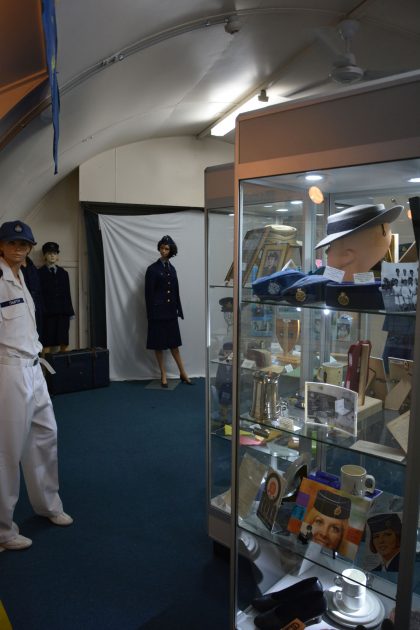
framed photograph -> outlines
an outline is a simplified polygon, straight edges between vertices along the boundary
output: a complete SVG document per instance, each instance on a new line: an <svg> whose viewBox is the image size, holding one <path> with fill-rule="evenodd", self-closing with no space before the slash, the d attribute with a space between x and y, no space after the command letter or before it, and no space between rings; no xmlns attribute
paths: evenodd
<svg viewBox="0 0 420 630"><path fill-rule="evenodd" d="M389 312L416 311L418 279L418 263L391 263L383 262L381 268L381 287L385 310Z"/></svg>
<svg viewBox="0 0 420 630"><path fill-rule="evenodd" d="M327 549L335 551L352 560L355 558L363 535L368 512L371 506L370 499L363 497L351 495L311 479L303 478L299 488L295 506L288 523L288 530L298 535L299 540L317 544Z"/></svg>
<svg viewBox="0 0 420 630"><path fill-rule="evenodd" d="M280 506L282 498L284 494L286 485L284 477L276 470L269 468L265 483L264 488L257 512L258 517L270 531L273 531L275 527L277 513Z"/></svg>
<svg viewBox="0 0 420 630"><path fill-rule="evenodd" d="M288 247L288 244L277 244L275 245L266 245L263 250L260 262L258 268L257 278L268 276L282 269L285 260Z"/></svg>
<svg viewBox="0 0 420 630"><path fill-rule="evenodd" d="M258 260L265 241L270 231L270 226L265 226L267 227L250 230L244 236L242 247L242 279L243 285L246 283L251 273L253 267ZM224 280L226 284L231 280L233 280L234 266L232 262Z"/></svg>
<svg viewBox="0 0 420 630"><path fill-rule="evenodd" d="M358 398L357 392L335 385L325 383L309 382L305 382L305 423L323 425L331 429L339 430L350 435L357 436L357 420Z"/></svg>
<svg viewBox="0 0 420 630"><path fill-rule="evenodd" d="M402 527L402 513L390 511L385 512L375 513L369 516L366 525L366 541L363 568L368 571L382 574L383 576L389 573L395 573L399 571L400 546Z"/></svg>

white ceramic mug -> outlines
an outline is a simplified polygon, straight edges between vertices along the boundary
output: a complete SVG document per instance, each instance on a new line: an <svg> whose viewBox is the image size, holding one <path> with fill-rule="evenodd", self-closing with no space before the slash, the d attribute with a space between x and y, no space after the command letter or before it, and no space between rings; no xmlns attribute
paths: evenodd
<svg viewBox="0 0 420 630"><path fill-rule="evenodd" d="M375 478L367 473L366 469L361 466L350 464L341 466L341 487L340 489L349 494L357 496L364 496L366 492L373 492L375 488Z"/></svg>
<svg viewBox="0 0 420 630"><path fill-rule="evenodd" d="M350 610L355 611L360 609L364 606L366 597L366 589L367 577L361 570L350 568L344 570L340 576L336 576L334 580L335 584L341 587L341 591L336 591L336 598L344 604L344 606Z"/></svg>
<svg viewBox="0 0 420 630"><path fill-rule="evenodd" d="M318 370L318 380L324 383L341 386L343 381L343 374L344 364L334 361L329 362L323 362Z"/></svg>

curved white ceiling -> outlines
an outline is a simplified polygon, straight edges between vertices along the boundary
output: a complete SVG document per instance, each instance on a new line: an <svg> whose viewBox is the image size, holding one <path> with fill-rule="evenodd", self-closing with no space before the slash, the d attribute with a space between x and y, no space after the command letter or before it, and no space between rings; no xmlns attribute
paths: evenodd
<svg viewBox="0 0 420 630"><path fill-rule="evenodd" d="M236 2L220 0L99 0L56 0L58 32L58 62L61 103L59 155L59 175L53 176L52 145L52 128L45 115L33 120L0 154L0 219L24 215L61 178L90 157L112 147L148 138L181 135L198 135L239 100L264 86L284 97L298 91L303 95L341 88L328 80L333 58L331 51L320 43L319 28L335 48L343 49L336 27L342 19L350 17L360 21L360 29L352 44L357 61L362 67L394 73L420 67L420 3L416 0L307 0L295 2L279 0L240 0ZM242 28L233 36L224 31L225 18L237 12Z"/></svg>

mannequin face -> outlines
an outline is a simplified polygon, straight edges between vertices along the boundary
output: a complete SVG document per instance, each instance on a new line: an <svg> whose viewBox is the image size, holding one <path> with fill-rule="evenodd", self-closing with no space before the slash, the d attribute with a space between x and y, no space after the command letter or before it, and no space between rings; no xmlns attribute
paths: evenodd
<svg viewBox="0 0 420 630"><path fill-rule="evenodd" d="M59 256L57 252L46 252L44 256L44 259L47 265L52 265L57 263Z"/></svg>
<svg viewBox="0 0 420 630"><path fill-rule="evenodd" d="M376 263L383 259L387 252L390 246L392 234L389 224L384 224L375 226L360 231L332 242L327 251L327 261L328 265L337 269L341 269L345 272L344 281L353 281L353 274L366 272L372 269Z"/></svg>
<svg viewBox="0 0 420 630"><path fill-rule="evenodd" d="M26 241L18 240L12 241L0 241L0 252L7 263L10 267L20 267L24 262L26 257L30 252L32 248L31 244Z"/></svg>
<svg viewBox="0 0 420 630"><path fill-rule="evenodd" d="M168 259L170 252L170 246L165 244L162 244L159 249L159 251L161 255L162 258L167 259Z"/></svg>

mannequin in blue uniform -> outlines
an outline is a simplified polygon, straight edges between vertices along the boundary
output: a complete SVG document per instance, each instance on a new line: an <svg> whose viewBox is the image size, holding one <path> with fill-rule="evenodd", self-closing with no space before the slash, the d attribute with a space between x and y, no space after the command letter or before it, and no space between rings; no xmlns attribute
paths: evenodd
<svg viewBox="0 0 420 630"><path fill-rule="evenodd" d="M145 297L148 323L147 348L154 350L161 374L161 387L168 388L164 354L164 350L169 349L178 367L181 381L192 386L183 364L179 349L182 344L178 322L178 317L184 318L181 304L176 270L168 260L177 254L177 246L170 236L166 235L157 243L157 248L160 254L160 258L147 268L145 279Z"/></svg>
<svg viewBox="0 0 420 630"><path fill-rule="evenodd" d="M39 274L44 306L44 310L43 325L41 339L43 346L43 353L49 353L52 347L58 346L61 352L66 351L69 343L69 334L70 318L74 316L74 312L71 299L69 276L67 270L57 265L59 254L59 245L54 242L47 242L42 247L45 263L39 270Z"/></svg>
<svg viewBox="0 0 420 630"><path fill-rule="evenodd" d="M57 430L55 416L38 355L42 348L36 328L34 302L24 280L21 267L35 242L30 227L21 221L10 221L0 225L0 392L1 410L0 433L0 550L21 550L31 546L32 541L19 533L19 529L13 521L14 510L19 496L21 464L30 502L36 514L47 518L56 525L64 526L72 524L73 519L64 512L58 489Z"/></svg>

